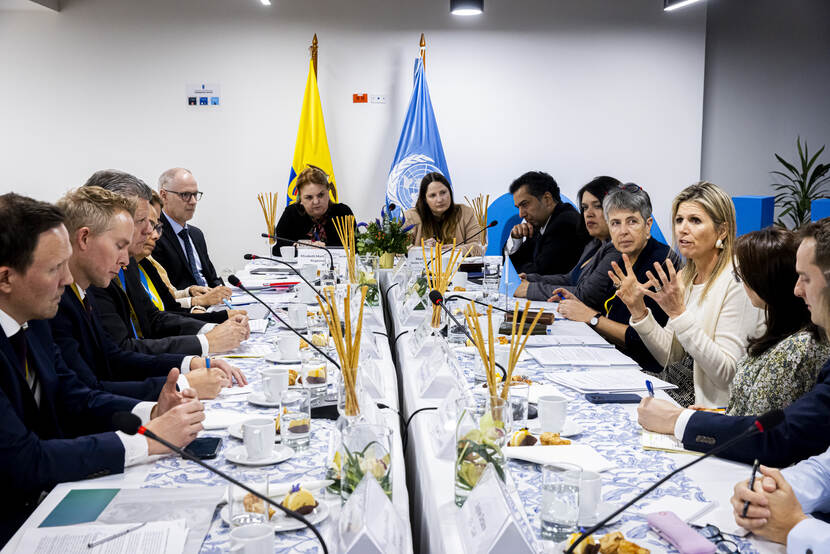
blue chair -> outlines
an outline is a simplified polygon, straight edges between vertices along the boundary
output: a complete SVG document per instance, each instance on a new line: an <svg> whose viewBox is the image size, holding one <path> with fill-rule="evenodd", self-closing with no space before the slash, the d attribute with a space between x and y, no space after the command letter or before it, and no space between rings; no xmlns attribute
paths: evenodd
<svg viewBox="0 0 830 554"><path fill-rule="evenodd" d="M489 205L487 214L489 221L498 220L498 225L492 227L488 230L486 255L501 255L503 247L507 241L511 229L521 221L519 214L519 210L514 206L512 195L507 192L497 198Z"/></svg>
<svg viewBox="0 0 830 554"><path fill-rule="evenodd" d="M732 198L735 209L736 217L736 235L740 236L750 232L762 229L773 224L774 212L774 196L736 196Z"/></svg>
<svg viewBox="0 0 830 554"><path fill-rule="evenodd" d="M826 217L830 217L830 199L816 199L811 204L811 221L817 221Z"/></svg>

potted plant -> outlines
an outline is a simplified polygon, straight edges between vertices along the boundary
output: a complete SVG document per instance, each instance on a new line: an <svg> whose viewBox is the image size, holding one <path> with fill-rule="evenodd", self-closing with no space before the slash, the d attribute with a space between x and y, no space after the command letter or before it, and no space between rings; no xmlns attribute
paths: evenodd
<svg viewBox="0 0 830 554"><path fill-rule="evenodd" d="M408 245L411 241L409 233L413 225L404 226L404 220L390 215L391 210L385 207L381 212L381 217L367 224L363 223L359 224L358 228L364 227L364 231L356 237L357 249L359 254L376 254L379 258L379 265L381 269L388 269L393 266L395 254L406 254Z"/></svg>
<svg viewBox="0 0 830 554"><path fill-rule="evenodd" d="M775 154L776 159L788 172L776 171L770 172L781 178L781 182L772 183L773 188L778 192L775 197L775 206L783 208L776 223L783 227L787 227L785 216L795 230L810 221L812 200L828 197L824 188L829 179L830 164L815 163L824 150L824 145L811 157L806 143L802 146L798 136L797 145L799 160L796 164L789 163L780 154Z"/></svg>

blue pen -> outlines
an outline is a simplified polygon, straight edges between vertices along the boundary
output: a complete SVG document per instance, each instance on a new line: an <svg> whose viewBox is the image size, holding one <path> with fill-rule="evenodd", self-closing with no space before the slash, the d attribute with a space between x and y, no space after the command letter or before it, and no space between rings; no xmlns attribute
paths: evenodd
<svg viewBox="0 0 830 554"><path fill-rule="evenodd" d="M650 397L654 398L654 388L652 383L650 380L646 380L645 383L650 396Z"/></svg>
<svg viewBox="0 0 830 554"><path fill-rule="evenodd" d="M234 308L234 307L227 299L223 299L223 302L229 310L233 310Z"/></svg>
<svg viewBox="0 0 830 554"><path fill-rule="evenodd" d="M210 368L210 357L205 357L205 362L207 370L208 369Z"/></svg>

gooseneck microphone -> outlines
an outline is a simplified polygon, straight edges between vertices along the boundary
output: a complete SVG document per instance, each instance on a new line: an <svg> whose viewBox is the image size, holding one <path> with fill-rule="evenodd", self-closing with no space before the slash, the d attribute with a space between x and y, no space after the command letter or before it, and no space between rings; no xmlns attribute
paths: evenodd
<svg viewBox="0 0 830 554"><path fill-rule="evenodd" d="M285 322L285 320L276 313L267 303L247 289L235 275L231 275L227 278L230 284L242 290L261 304L283 325L307 343L312 348L333 364L339 369L341 368L340 364L338 363L310 340L306 340L304 336L292 326Z"/></svg>
<svg viewBox="0 0 830 554"><path fill-rule="evenodd" d="M466 297L462 295L454 293L447 295L447 299L454 298L459 298L465 300L470 301L483 306L489 306L498 311L505 313L511 313L509 310L495 306L495 305L484 302L471 298Z"/></svg>
<svg viewBox="0 0 830 554"><path fill-rule="evenodd" d="M208 464L164 439L143 426L139 417L129 412L115 412L112 417L112 424L116 429L129 435L140 434L158 442L177 454L201 466L231 483L245 490L258 498L280 510L288 516L301 522L315 534L321 545L324 553L328 553L327 546L322 536L315 526L300 514L283 506L279 503L256 491L221 471Z"/></svg>
<svg viewBox="0 0 830 554"><path fill-rule="evenodd" d="M604 526L615 517L646 496L662 484L674 476L695 464L724 450L735 444L755 435L763 433L773 428L782 422L785 416L783 410L772 410L760 416L743 432L733 438L686 464L674 470L659 480L608 516L589 529L585 530L564 553L572 554L574 550L584 539Z"/></svg>
<svg viewBox="0 0 830 554"><path fill-rule="evenodd" d="M290 243L294 245L300 244L299 240L290 239L266 233L262 233L261 235L263 238L267 238ZM302 243L301 246L306 247L310 247L320 249L326 251L330 259L330 270L334 270L334 266L333 257L331 253L327 247L325 247L308 243Z"/></svg>
<svg viewBox="0 0 830 554"><path fill-rule="evenodd" d="M243 256L245 260L253 260L260 259L267 260L285 265L287 267L295 274L303 280L315 293L320 299L324 301L326 300L318 290L292 265L282 260L270 257L259 256L254 254L248 253Z"/></svg>
<svg viewBox="0 0 830 554"><path fill-rule="evenodd" d="M443 311L447 314L458 327L462 328L466 336L467 336L471 343L475 344L475 341L465 325L462 325L454 315L444 304L444 299L442 294L437 290L434 289L430 291L429 296L430 301L435 305L440 306ZM502 374L502 382L506 379L507 372L503 366L497 362L493 364L500 369Z"/></svg>

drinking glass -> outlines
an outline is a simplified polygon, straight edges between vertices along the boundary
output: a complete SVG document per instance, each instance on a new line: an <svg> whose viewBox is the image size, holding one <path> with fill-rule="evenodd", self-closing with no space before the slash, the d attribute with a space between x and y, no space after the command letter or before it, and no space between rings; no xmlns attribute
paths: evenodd
<svg viewBox="0 0 830 554"><path fill-rule="evenodd" d="M578 529L579 504L580 495L581 467L571 464L561 463L556 465L544 465L542 472L543 481L540 514L541 535L543 539L561 542Z"/></svg>
<svg viewBox="0 0 830 554"><path fill-rule="evenodd" d="M310 443L310 408L311 404L309 389L291 389L283 392L281 402L283 411L280 424L282 443L296 451L301 451L307 449Z"/></svg>

